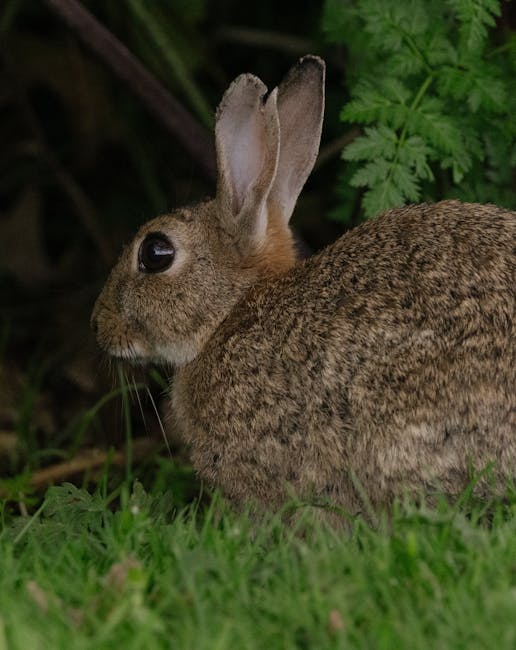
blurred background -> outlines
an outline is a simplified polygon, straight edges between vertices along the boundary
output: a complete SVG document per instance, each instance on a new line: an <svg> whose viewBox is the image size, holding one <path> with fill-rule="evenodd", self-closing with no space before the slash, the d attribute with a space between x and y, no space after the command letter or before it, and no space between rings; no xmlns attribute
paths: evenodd
<svg viewBox="0 0 516 650"><path fill-rule="evenodd" d="M342 163L340 152L360 135L369 137L366 118L338 119L367 63L369 79L382 79L382 69L374 66L374 2L268 0L250 4L232 0L65 0L3 0L0 6L0 500L2 515L26 509L51 482L71 481L88 486L104 480L114 491L119 481L137 476L152 489L172 487L179 506L195 496L200 489L164 416L166 373L159 369L129 373L130 384L100 355L88 326L94 300L121 248L142 221L213 193L212 133L214 109L231 80L242 72L254 72L272 89L299 57L306 53L318 54L327 61L327 103L320 157L295 211L293 225L309 251L315 251L364 218L364 183L355 177L362 153L350 148L349 163ZM477 121L469 126L483 134L487 119L501 124L495 145L464 137L462 159L445 160L446 141L432 145L432 132L421 164L410 167L418 174L416 191L409 185L386 198L385 207L408 200L454 196L514 204L514 86L507 85L514 76L514 3L496 3L478 38L490 39L501 81L487 69L491 85L473 96L470 86L465 89ZM400 2L410 20L425 3ZM410 23L415 35L432 34L432 15L423 27ZM461 126L445 124L445 133L461 142ZM399 72L417 80L418 70L405 63ZM386 125L405 142L408 131L394 124ZM484 178L486 156L492 155L492 179ZM460 91L441 90L464 106ZM382 47L397 48L393 45L377 45L377 61L383 60ZM166 444L157 413L161 414L168 440ZM496 196L480 188L498 185ZM464 36L459 15L458 43Z"/></svg>

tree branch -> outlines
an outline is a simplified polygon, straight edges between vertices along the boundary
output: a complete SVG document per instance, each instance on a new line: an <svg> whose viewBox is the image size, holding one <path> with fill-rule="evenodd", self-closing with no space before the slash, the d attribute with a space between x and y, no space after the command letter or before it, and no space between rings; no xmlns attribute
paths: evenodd
<svg viewBox="0 0 516 650"><path fill-rule="evenodd" d="M158 80L152 75L118 39L101 24L96 19L78 0L46 0L49 7L72 28L86 45L96 53L111 70L134 94L140 98L152 114L181 144L199 166L207 179L214 185L216 177L215 155L213 141L210 135Z"/></svg>
<svg viewBox="0 0 516 650"><path fill-rule="evenodd" d="M115 451L103 450L92 448L84 451L69 460L41 469L33 473L30 480L31 486L38 490L45 489L51 485L68 480L74 476L80 475L100 469L108 462L111 466L124 467L126 463L127 448ZM139 461L158 451L162 446L162 440L144 437L133 440L131 454L133 462Z"/></svg>

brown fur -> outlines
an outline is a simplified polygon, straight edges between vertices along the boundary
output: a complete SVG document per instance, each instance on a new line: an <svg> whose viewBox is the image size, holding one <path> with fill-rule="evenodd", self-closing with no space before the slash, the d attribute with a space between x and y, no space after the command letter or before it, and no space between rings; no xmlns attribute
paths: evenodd
<svg viewBox="0 0 516 650"><path fill-rule="evenodd" d="M253 263L260 272L263 277L279 275L284 273L294 265L296 261L296 252L291 230L282 223L281 218L276 211L269 209L266 240L263 247L258 251L254 258Z"/></svg>
<svg viewBox="0 0 516 650"><path fill-rule="evenodd" d="M115 355L168 361L177 367L172 389L172 414L191 450L193 464L201 476L238 503L253 501L277 508L289 494L331 502L353 512L362 509L361 485L374 506L388 503L398 494L440 489L454 495L466 485L472 472L494 462L494 490L502 490L506 480L516 477L516 213L498 208L452 201L396 209L351 231L313 258L293 265L293 246L286 218L276 206L290 204L279 199L255 217L267 220L265 239L245 214L227 212L222 219L220 199L191 208L192 218L186 221L180 212L153 220L142 228L113 271L95 307L93 318L101 345ZM177 248L177 260L167 272L151 275L138 272L135 255L145 234L157 230L166 233ZM295 83L313 82L317 67L311 59ZM266 195L270 170L258 177L258 202ZM286 196L277 179L273 181L275 196ZM280 115L280 124L288 124L288 116ZM480 493L488 486L479 482Z"/></svg>

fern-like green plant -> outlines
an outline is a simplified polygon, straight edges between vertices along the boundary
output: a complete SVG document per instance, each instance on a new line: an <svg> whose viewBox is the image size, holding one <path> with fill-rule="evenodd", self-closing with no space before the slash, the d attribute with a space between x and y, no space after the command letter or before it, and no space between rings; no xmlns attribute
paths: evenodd
<svg viewBox="0 0 516 650"><path fill-rule="evenodd" d="M345 45L348 53L347 80L351 96L341 112L342 121L363 125L363 133L345 148L342 156L347 162L347 171L342 181L365 190L362 195L362 207L367 217L406 203L453 196L465 200L497 203L511 207L516 205L513 173L516 161L516 36L497 25L502 3L497 0L326 0L322 27L328 39Z"/></svg>

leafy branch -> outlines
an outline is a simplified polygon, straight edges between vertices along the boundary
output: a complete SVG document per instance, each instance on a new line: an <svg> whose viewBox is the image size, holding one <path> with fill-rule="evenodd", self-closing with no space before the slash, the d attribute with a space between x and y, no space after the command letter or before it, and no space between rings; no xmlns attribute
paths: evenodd
<svg viewBox="0 0 516 650"><path fill-rule="evenodd" d="M468 200L490 201L512 206L514 201L509 170L516 156L516 105L513 80L516 69L514 49L494 44L493 29L501 12L499 0L441 0L431 3L419 0L360 0L349 3L326 0L323 27L329 40L346 44L349 55L349 82L351 98L341 111L341 120L363 126L363 134L344 149L343 158L350 163L349 185L363 189L362 206L367 217L405 203L451 195Z"/></svg>

